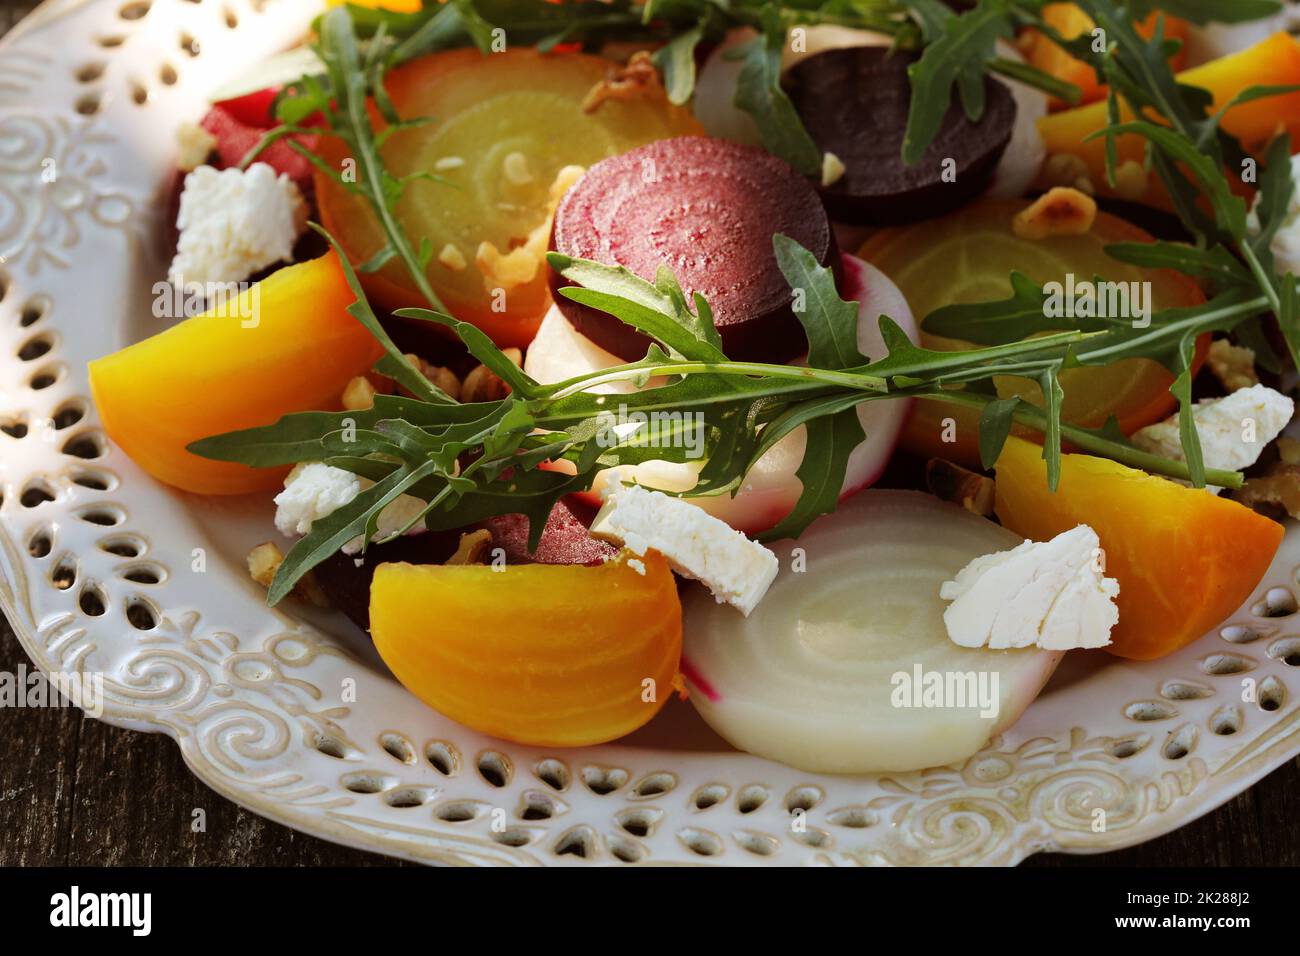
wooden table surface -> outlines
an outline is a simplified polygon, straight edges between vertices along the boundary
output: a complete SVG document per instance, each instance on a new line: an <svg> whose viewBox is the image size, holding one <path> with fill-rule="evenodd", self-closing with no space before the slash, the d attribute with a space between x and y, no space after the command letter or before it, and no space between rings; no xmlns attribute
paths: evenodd
<svg viewBox="0 0 1300 956"><path fill-rule="evenodd" d="M73 708L0 709L0 865L200 865L393 865L396 861L328 843L266 821L218 796L189 773L172 741L162 735L134 733L84 718ZM1223 865L1300 865L1300 831L1295 814L1300 798L1300 759L1296 759L1220 809L1163 838L1123 851L1097 856L1038 855L1026 863L1031 866L1095 865L1174 866ZM28 662L6 621L0 620L0 670L14 673ZM0 0L0 35L37 4L31 0ZM207 812L205 833L191 833L192 811L198 807Z"/></svg>

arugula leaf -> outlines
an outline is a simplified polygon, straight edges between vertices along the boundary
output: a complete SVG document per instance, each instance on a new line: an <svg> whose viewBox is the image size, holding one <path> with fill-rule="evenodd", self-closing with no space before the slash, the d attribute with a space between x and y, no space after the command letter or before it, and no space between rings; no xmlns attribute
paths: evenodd
<svg viewBox="0 0 1300 956"><path fill-rule="evenodd" d="M849 408L829 416L814 419L805 424L807 439L804 456L796 472L802 486L802 491L791 512L775 526L759 536L760 540L768 541L786 537L797 537L815 518L834 511L838 503L850 455L865 437L856 408Z"/></svg>
<svg viewBox="0 0 1300 956"><path fill-rule="evenodd" d="M1206 473L1199 436L1195 426L1194 411L1195 405L1192 393L1192 366L1197 336L1188 332L1181 340L1178 347L1179 371L1170 391L1179 401L1179 430L1184 459L1187 464L1191 482L1196 487L1204 487L1206 483Z"/></svg>
<svg viewBox="0 0 1300 956"><path fill-rule="evenodd" d="M415 395L426 401L451 403L452 399L415 368L393 342L370 307L356 273L347 256L334 238L325 229L312 222L311 227L328 241L340 263L349 287L357 298L347 309L348 313L358 320L383 348L385 354L376 367L384 374L393 378Z"/></svg>
<svg viewBox="0 0 1300 956"><path fill-rule="evenodd" d="M821 170L822 154L803 124L789 98L780 85L782 52L786 36L784 24L774 15L765 19L763 34L747 42L735 51L742 62L733 105L753 116L765 148L806 176L817 176Z"/></svg>
<svg viewBox="0 0 1300 956"><path fill-rule="evenodd" d="M653 285L623 267L613 267L552 252L548 254L548 261L553 269L581 288L566 287L561 289L561 294L579 303L608 312L659 342L681 357L710 361L724 359L720 338L707 308L693 313L686 303L684 293L670 274L661 269Z"/></svg>
<svg viewBox="0 0 1300 956"><path fill-rule="evenodd" d="M1268 17L1281 11L1282 5L1276 0L1126 0L1131 16L1136 20L1140 20L1158 10L1200 25L1216 22L1225 23L1241 23Z"/></svg>
<svg viewBox="0 0 1300 956"><path fill-rule="evenodd" d="M908 68L912 93L903 145L903 159L908 166L919 161L939 131L952 99L953 86L961 80L964 89L974 82L984 83L983 68L996 58L996 40L1011 38L1011 29L1006 13L999 4L984 2L966 13L946 19L943 35L928 45L919 59ZM970 114L971 101L964 96ZM971 119L978 119L981 110Z"/></svg>
<svg viewBox="0 0 1300 956"><path fill-rule="evenodd" d="M1221 288L1252 281L1250 275L1241 262L1222 245L1200 248L1180 243L1160 241L1148 242L1117 243L1106 246L1105 252L1116 260L1149 269L1170 268L1187 275L1208 280Z"/></svg>
<svg viewBox="0 0 1300 956"><path fill-rule="evenodd" d="M1010 433L1015 414L1020 404L1020 397L990 400L980 413L978 441L981 464L986 469L992 469L996 463Z"/></svg>
<svg viewBox="0 0 1300 956"><path fill-rule="evenodd" d="M832 271L818 264L815 256L788 236L777 234L772 239L778 265L795 295L795 315L803 326L809 343L808 361L811 365L832 369L844 369L866 364L867 360L858 350L857 340L858 308L856 302L850 303L840 300Z"/></svg>
<svg viewBox="0 0 1300 956"><path fill-rule="evenodd" d="M663 75L665 88L669 101L678 106L686 104L694 93L696 78L696 49L704 37L705 30L702 24L676 36L652 55L652 60Z"/></svg>

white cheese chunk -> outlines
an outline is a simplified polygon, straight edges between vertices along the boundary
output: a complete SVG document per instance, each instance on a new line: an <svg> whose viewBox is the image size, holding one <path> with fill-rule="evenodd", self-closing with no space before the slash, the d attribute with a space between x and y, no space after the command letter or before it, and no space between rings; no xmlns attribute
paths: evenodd
<svg viewBox="0 0 1300 956"><path fill-rule="evenodd" d="M619 485L616 481L590 528L592 536L618 542L642 557L650 548L660 552L680 575L701 581L712 592L718 603L729 603L748 616L767 591L780 568L773 552L683 499L633 485Z"/></svg>
<svg viewBox="0 0 1300 956"><path fill-rule="evenodd" d="M1202 450L1204 464L1208 468L1236 471L1255 463L1264 449L1290 421L1294 412L1294 401L1263 384L1239 389L1222 398L1202 400L1195 405L1193 415ZM1130 439L1138 448L1174 460L1184 460L1176 414L1166 420L1143 428L1133 434ZM1208 488L1215 493L1222 489Z"/></svg>
<svg viewBox="0 0 1300 956"><path fill-rule="evenodd" d="M1033 647L1054 650L1103 647L1110 643L1110 631L1119 619L1114 601L1120 585L1098 571L1099 540L1094 530L1082 524L1044 543L1027 541L1014 549L977 558L940 587L940 597L952 602L943 615L950 639L962 647L999 649Z"/></svg>
<svg viewBox="0 0 1300 956"><path fill-rule="evenodd" d="M285 487L274 499L277 509L275 520L277 529L287 536L304 535L310 532L313 523L349 503L373 483L350 472L318 462L298 463L286 478ZM425 506L424 501L409 495L401 495L390 503L380 512L372 541L380 541L399 533L418 516ZM343 546L342 551L349 554L360 552L362 542L359 536ZM411 527L411 534L426 530L422 521Z"/></svg>
<svg viewBox="0 0 1300 956"><path fill-rule="evenodd" d="M219 171L210 166L199 166L187 175L181 196L177 224L180 231L177 250L167 276L174 285L186 288L243 281L255 272L279 261L290 261L295 240L305 230L308 208L298 188L286 174L278 174L266 163L254 163L245 171L234 168Z"/></svg>

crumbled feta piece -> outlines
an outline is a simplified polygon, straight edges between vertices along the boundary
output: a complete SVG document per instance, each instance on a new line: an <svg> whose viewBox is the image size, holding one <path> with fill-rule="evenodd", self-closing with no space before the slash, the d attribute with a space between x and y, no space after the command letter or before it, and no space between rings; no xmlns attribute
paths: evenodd
<svg viewBox="0 0 1300 956"><path fill-rule="evenodd" d="M295 466L286 478L284 490L273 499L277 507L275 523L278 530L288 536L307 535L313 523L352 501L362 490L359 476L347 471L317 462L304 462Z"/></svg>
<svg viewBox="0 0 1300 956"><path fill-rule="evenodd" d="M217 138L202 127L193 123L183 123L178 127L176 136L178 148L177 166L181 171L189 172L204 164L218 144Z"/></svg>
<svg viewBox="0 0 1300 956"><path fill-rule="evenodd" d="M1056 650L1103 647L1110 643L1110 631L1119 619L1114 601L1120 585L1098 571L1099 539L1091 528L1082 524L1044 543L1026 541L1014 549L977 558L941 586L940 597L953 602L943 614L950 639L962 647L999 649L1033 647Z"/></svg>
<svg viewBox="0 0 1300 956"><path fill-rule="evenodd" d="M287 536L304 535L310 532L313 523L347 504L373 483L350 472L318 462L298 463L286 478L285 487L274 499L277 509L275 520L277 529ZM380 541L399 533L418 516L425 506L424 501L409 495L401 495L386 506L379 514L373 541ZM361 535L342 547L343 553L354 554L361 550ZM425 530L421 521L410 529L412 533Z"/></svg>
<svg viewBox="0 0 1300 956"><path fill-rule="evenodd" d="M1208 468L1236 471L1255 463L1264 449L1289 422L1294 412L1294 402L1288 397L1262 384L1239 389L1222 398L1202 400L1194 406L1193 415L1202 449L1204 465ZM1166 420L1143 428L1133 434L1130 439L1140 449L1174 460L1184 460L1176 414ZM1218 493L1221 489L1210 487L1211 492Z"/></svg>
<svg viewBox="0 0 1300 956"><path fill-rule="evenodd" d="M297 186L284 174L278 174L266 163L254 163L245 171L234 168L219 171L210 166L199 166L186 176L177 221L180 232L177 250L167 278L178 287L238 282L272 263L291 259L294 243L306 226L308 208Z"/></svg>
<svg viewBox="0 0 1300 956"><path fill-rule="evenodd" d="M642 557L651 548L661 553L678 574L701 581L714 595L719 603L730 603L747 616L766 593L780 568L776 556L768 549L681 498L615 481L590 529L592 536L618 542Z"/></svg>
<svg viewBox="0 0 1300 956"><path fill-rule="evenodd" d="M1300 276L1300 190L1296 190L1290 198L1285 214L1270 243L1270 248L1273 254L1276 271L1280 274L1291 273ZM1247 226L1249 233L1256 236L1261 232L1261 224L1258 215L1258 207L1263 194L1256 197L1248 217ZM1291 156L1291 177L1294 182L1300 177L1300 154Z"/></svg>

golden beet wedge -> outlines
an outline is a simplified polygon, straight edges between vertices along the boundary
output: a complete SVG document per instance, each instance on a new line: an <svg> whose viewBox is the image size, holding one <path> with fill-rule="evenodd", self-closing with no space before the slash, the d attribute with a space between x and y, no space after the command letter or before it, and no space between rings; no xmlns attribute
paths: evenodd
<svg viewBox="0 0 1300 956"><path fill-rule="evenodd" d="M425 703L466 727L528 745L564 747L597 744L620 737L650 721L673 691L682 644L681 610L673 576L662 556L650 551L639 565L626 553L600 566L518 565L508 566L383 564L376 570L371 591L371 633L378 652L400 682Z"/></svg>
<svg viewBox="0 0 1300 956"><path fill-rule="evenodd" d="M1045 541L1080 524L1089 524L1098 534L1104 554L1106 574L1120 582L1119 619L1108 650L1118 656L1141 660L1160 658L1191 643L1232 615L1259 584L1283 538L1283 526L1234 501L1150 475L1103 458L1080 454L1064 454L1057 492L1049 492L1041 446L1011 436L996 465L996 514L1004 526L1032 540Z"/></svg>
<svg viewBox="0 0 1300 956"><path fill-rule="evenodd" d="M183 321L165 331L90 363L89 376L93 396L106 432L146 472L161 481L187 491L206 494L237 494L278 488L286 469L253 469L241 464L204 459L186 450L189 443L218 433L270 424L289 412L339 409L343 390L349 379L369 369L381 353L381 346L346 309L355 301L335 253L282 269L219 306Z"/></svg>

